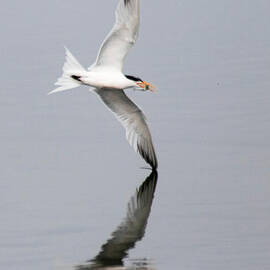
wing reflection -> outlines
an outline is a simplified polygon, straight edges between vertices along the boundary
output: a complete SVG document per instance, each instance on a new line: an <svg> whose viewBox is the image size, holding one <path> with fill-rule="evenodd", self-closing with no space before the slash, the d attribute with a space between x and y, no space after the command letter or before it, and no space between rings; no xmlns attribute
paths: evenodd
<svg viewBox="0 0 270 270"><path fill-rule="evenodd" d="M128 203L126 216L122 222L112 234L111 238L102 246L99 254L86 265L81 265L76 267L77 270L104 269L115 269L116 265L122 269L126 269L123 266L123 259L128 255L128 251L135 246L136 242L142 239L144 235L153 200L158 177L157 171L152 171L150 175L145 180L137 190ZM143 266L138 262L133 264L133 269L148 269L144 260Z"/></svg>

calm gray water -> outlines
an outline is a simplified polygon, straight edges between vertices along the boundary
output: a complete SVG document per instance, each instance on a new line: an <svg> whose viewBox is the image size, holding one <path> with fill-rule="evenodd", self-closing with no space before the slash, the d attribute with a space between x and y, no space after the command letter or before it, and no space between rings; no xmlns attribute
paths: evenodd
<svg viewBox="0 0 270 270"><path fill-rule="evenodd" d="M98 265L106 265L107 269L116 269L261 270L270 269L270 89L270 2L266 0L181 1L177 0L166 1L142 0L142 17L139 41L128 57L125 67L125 73L136 75L158 86L158 94L128 91L129 96L144 109L149 121L159 161L158 177L143 169L145 163L126 142L122 127L87 88L80 88L58 94L47 96L61 72L64 56L63 46L67 46L84 66L88 66L94 61L98 47L114 21L114 11L117 0L68 1L25 1L13 0L2 2L0 11L1 47L0 134L0 268L12 270L43 270L94 269ZM114 251L114 260L103 260L109 249Z"/></svg>

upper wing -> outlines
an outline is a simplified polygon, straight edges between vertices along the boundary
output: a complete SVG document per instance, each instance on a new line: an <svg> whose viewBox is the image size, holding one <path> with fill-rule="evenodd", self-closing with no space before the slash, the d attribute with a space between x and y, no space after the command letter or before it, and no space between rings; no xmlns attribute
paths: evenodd
<svg viewBox="0 0 270 270"><path fill-rule="evenodd" d="M105 39L100 47L98 55L96 61L93 66L89 67L92 68L102 66L107 66L115 68L121 71L125 57L130 49L136 41L138 36L139 25L140 9L139 4L140 0L120 0L115 13L116 19L115 23L111 31Z"/></svg>
<svg viewBox="0 0 270 270"><path fill-rule="evenodd" d="M138 108L136 104L131 101L126 95L122 89L116 89L105 88L103 89L97 89L95 90L101 99L114 114L118 120L122 123L126 130L126 137L128 141L135 151L140 153L140 155L144 158L146 162L150 164L152 168L156 169L158 165L156 156L150 132L145 120L145 117L142 111Z"/></svg>

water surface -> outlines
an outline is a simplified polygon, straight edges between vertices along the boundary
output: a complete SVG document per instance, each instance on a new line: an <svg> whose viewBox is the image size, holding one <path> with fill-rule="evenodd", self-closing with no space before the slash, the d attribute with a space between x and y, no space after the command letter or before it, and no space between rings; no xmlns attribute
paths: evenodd
<svg viewBox="0 0 270 270"><path fill-rule="evenodd" d="M158 182L146 225L132 248L127 249L118 266L156 269L265 270L270 268L270 175L269 171L270 161L270 106L269 81L270 59L269 1L209 1L142 1L142 16L140 38L127 59L124 73L136 75L158 86L158 94L128 91L128 95L143 109L149 121L159 161ZM90 267L104 245L125 219L127 204L151 172L140 168L146 165L127 143L121 126L88 89L80 88L60 94L47 96L61 72L64 56L63 45L67 46L86 68L94 61L99 45L111 27L116 1L83 1L79 4L72 1L14 1L2 2L0 14L1 42L0 139L0 210L0 269L66 269L75 269L79 266Z"/></svg>

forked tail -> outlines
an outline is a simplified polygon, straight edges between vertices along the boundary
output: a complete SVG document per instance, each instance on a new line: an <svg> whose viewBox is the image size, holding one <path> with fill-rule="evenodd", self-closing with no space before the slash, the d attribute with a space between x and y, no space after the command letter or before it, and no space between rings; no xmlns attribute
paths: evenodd
<svg viewBox="0 0 270 270"><path fill-rule="evenodd" d="M85 75L86 71L79 63L66 47L65 50L66 56L66 60L63 67L63 72L62 76L58 79L55 85L59 86L59 87L48 93L50 94L78 87L78 86L82 85L82 84L79 79L81 76Z"/></svg>

